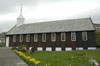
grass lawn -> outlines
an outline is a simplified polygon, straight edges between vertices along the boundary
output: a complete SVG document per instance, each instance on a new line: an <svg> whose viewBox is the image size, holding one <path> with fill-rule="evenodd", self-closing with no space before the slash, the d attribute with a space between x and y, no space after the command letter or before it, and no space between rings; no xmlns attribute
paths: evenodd
<svg viewBox="0 0 100 66"><path fill-rule="evenodd" d="M40 52L36 52L32 54L30 54L26 52L25 54L34 58L37 60L40 60L40 63L44 65L45 66L45 64L51 63L50 64L50 66L94 66L92 65L91 65L89 61L91 57L92 58L93 58L97 60L97 63L98 61L100 65L100 50L80 50L78 51L71 51L57 52L45 52L47 51Z"/></svg>

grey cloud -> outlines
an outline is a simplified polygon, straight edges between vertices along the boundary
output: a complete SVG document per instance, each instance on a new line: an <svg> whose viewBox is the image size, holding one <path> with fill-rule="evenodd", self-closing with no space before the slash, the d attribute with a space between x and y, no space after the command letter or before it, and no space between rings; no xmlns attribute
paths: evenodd
<svg viewBox="0 0 100 66"><path fill-rule="evenodd" d="M16 24L15 21L5 21L2 23L0 23L0 33L3 32L7 32L8 31Z"/></svg>
<svg viewBox="0 0 100 66"><path fill-rule="evenodd" d="M28 5L26 6L31 6L34 5L32 6L36 5L36 2L38 1L34 0L29 0L31 1L27 0L22 0L24 1L18 0L8 0L10 1L6 0L0 0L0 14L13 13L11 12L15 11L16 8L20 6L21 2L23 5L24 6Z"/></svg>
<svg viewBox="0 0 100 66"><path fill-rule="evenodd" d="M100 7L97 8L86 12L80 14L74 15L70 18L90 18L91 17L93 21L93 23L97 23L100 24Z"/></svg>
<svg viewBox="0 0 100 66"><path fill-rule="evenodd" d="M43 4L44 3L52 3L56 2L69 1L76 1L74 0L0 0L0 15L3 14L1 15L5 14L12 13L17 10L15 9L21 6L20 5L18 5L22 3L24 7L28 7L32 8L32 7L36 6L41 3ZM93 18L94 23L100 23L100 8L96 8L98 9L94 9L93 11L89 11L85 13L77 15L73 16L75 15L73 15L72 19L78 17L76 18L82 17L86 17L90 15L92 15L92 20ZM16 23L16 21L6 21L2 23L0 23L0 33L3 32L5 32L12 28ZM100 1L100 0L88 0L91 1L98 1L96 2ZM75 0L77 1L79 0Z"/></svg>

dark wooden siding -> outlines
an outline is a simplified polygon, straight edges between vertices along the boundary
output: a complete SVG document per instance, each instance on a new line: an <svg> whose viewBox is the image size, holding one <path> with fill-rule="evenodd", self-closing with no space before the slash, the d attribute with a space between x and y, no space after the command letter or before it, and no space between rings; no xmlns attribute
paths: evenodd
<svg viewBox="0 0 100 66"><path fill-rule="evenodd" d="M96 47L96 39L95 32L91 32L93 31L89 32L88 33L88 47Z"/></svg>
<svg viewBox="0 0 100 66"><path fill-rule="evenodd" d="M34 35L32 33L30 36L30 46L34 46Z"/></svg>
<svg viewBox="0 0 100 66"><path fill-rule="evenodd" d="M10 35L10 46L15 46L13 45L17 46L21 44L26 44L28 46L35 47L35 49L38 47L43 47L44 51L46 48L47 47L52 47L52 50L55 50L55 47L62 47L62 50L65 50L66 47L72 47L73 51L74 49L75 51L76 47L84 47L84 49L87 49L89 47L96 47L96 43L95 32L93 31L88 31L87 33L88 37L88 41L82 41L82 32L76 32L76 41L71 41L71 32L66 32L66 41L62 42L61 39L61 33L56 33L56 42L52 42L51 39L51 33L47 33L46 36L47 40L46 38L46 42L42 42L42 35L40 32L38 35L38 42L34 42L34 34L30 34L30 42L26 42L26 35L23 35L23 42L19 42L19 35L17 35L17 37L16 40L17 38L16 43L13 43L13 37L14 36Z"/></svg>
<svg viewBox="0 0 100 66"><path fill-rule="evenodd" d="M13 46L13 36L11 34L9 42L9 46Z"/></svg>
<svg viewBox="0 0 100 66"><path fill-rule="evenodd" d="M82 32L77 32L76 38L77 37L76 41L77 47L84 47L82 48L87 49L89 47L96 47L96 43L95 32L94 31L91 31L87 32L87 38L88 40L87 41L83 41L82 38Z"/></svg>

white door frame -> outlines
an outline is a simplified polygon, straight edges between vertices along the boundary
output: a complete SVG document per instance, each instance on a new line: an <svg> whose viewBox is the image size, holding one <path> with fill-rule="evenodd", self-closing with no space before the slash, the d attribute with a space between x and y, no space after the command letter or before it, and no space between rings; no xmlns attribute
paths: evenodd
<svg viewBox="0 0 100 66"><path fill-rule="evenodd" d="M6 39L6 47L9 47L9 36L7 36Z"/></svg>

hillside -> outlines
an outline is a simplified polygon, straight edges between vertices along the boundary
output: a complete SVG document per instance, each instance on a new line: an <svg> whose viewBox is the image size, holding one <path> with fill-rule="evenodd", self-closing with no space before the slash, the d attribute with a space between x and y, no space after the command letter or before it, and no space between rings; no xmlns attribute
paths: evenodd
<svg viewBox="0 0 100 66"><path fill-rule="evenodd" d="M96 28L96 32L94 33L96 33L96 37L100 37L100 24L94 24L95 28Z"/></svg>

